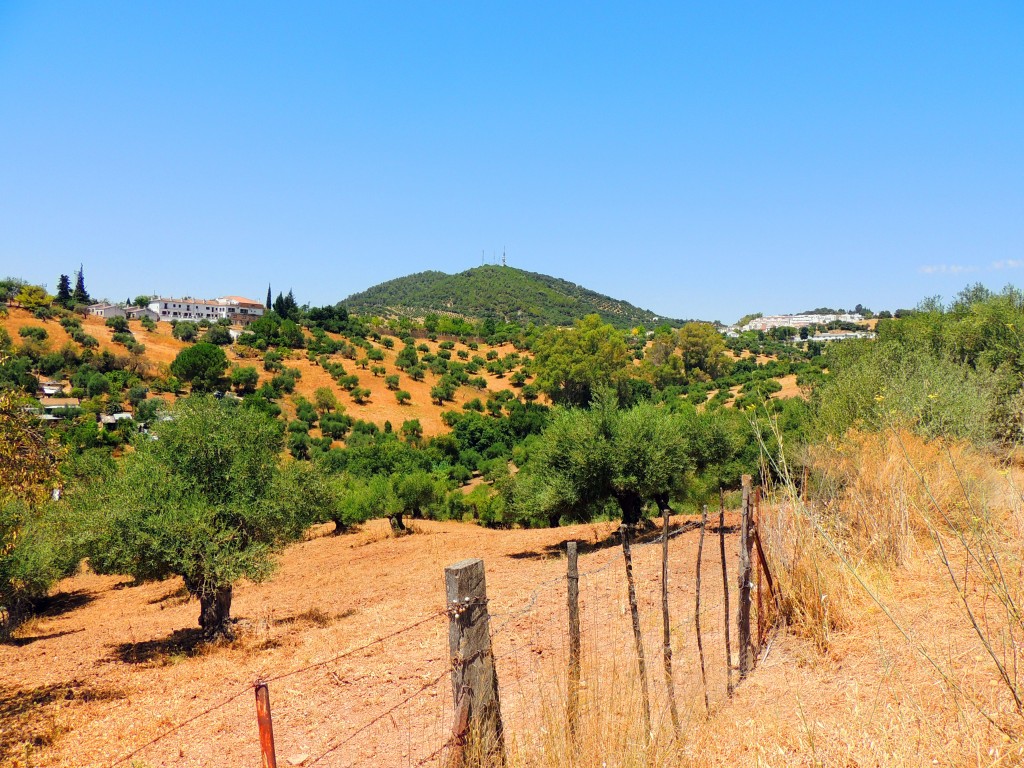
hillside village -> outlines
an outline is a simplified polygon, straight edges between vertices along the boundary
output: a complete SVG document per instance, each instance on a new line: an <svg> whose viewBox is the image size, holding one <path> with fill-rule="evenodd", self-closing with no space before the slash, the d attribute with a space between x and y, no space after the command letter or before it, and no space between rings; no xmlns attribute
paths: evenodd
<svg viewBox="0 0 1024 768"><path fill-rule="evenodd" d="M176 343L179 336L176 330L179 323L195 323L200 330L213 325L225 327L232 346L225 348L230 359L240 364L252 358L253 350L235 346L247 328L271 310L262 303L236 294L208 300L185 297L151 297L143 304L97 302L76 307L88 329L101 339L108 335L116 342L115 334L122 328L117 319L139 324L145 347L160 354L152 361L158 366L168 366L184 346ZM810 327L815 333L810 337L797 334L782 340L799 346L802 341L824 342L873 337L873 333L864 329L850 330L839 327L865 323L864 317L858 313L812 314L757 317L742 326L729 326L719 330L727 339L739 339L741 333L756 334L752 338L765 339L766 333L779 328L801 329ZM45 378L39 381L37 413L47 422L79 416L86 392L71 382ZM442 426L437 415L410 404L396 414L393 409L377 407L378 398L387 399L388 392L377 393L380 376L376 374L370 382L369 405L363 409L381 427L393 417L413 416L425 425L425 435L435 435ZM135 397L118 409L111 405L95 415L99 428L112 431L136 420L134 414L139 403ZM313 398L312 382L325 384L315 371L306 372L303 362L297 359L296 364L305 376L296 382L296 393L309 399ZM13 300L6 323L13 332L16 320L36 320ZM416 330L413 324L406 323L407 331L424 339L433 336L423 346L437 351L438 335ZM783 396L790 396L795 391L793 375L783 372L779 376ZM648 329L643 337L652 344L657 332ZM741 387L733 385L725 393L734 397ZM257 384L263 384L269 377L257 374ZM226 389L227 397L238 397L234 389ZM152 419L153 409L144 409L144 415ZM444 338L456 340L457 334L448 333ZM485 343L482 350L486 355L492 351ZM500 385L502 381L491 379L488 384ZM117 349L101 343L100 349ZM145 421L137 425L145 429ZM387 356L390 350L381 350Z"/></svg>

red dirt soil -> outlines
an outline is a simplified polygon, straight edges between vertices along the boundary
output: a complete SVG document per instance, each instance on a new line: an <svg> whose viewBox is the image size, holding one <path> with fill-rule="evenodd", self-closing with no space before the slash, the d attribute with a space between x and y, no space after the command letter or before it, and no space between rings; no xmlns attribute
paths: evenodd
<svg viewBox="0 0 1024 768"><path fill-rule="evenodd" d="M472 524L415 521L416 534L393 539L381 520L354 534L313 538L288 549L269 582L237 586L233 608L240 636L232 643L194 649L197 604L182 599L180 579L134 586L124 579L85 574L63 581L48 612L20 629L14 641L0 646L0 759L5 766L109 766L142 747L124 766L239 766L259 764L252 681L269 677L279 765L440 765L430 757L449 737L452 711L442 575L444 566L467 557L482 557L486 565L491 632L513 765L566 765L543 754L552 729L562 728L566 655L564 559L558 553L569 538L584 541L580 583L584 646L584 703L624 705L635 666L620 552L608 523L541 530L488 531ZM706 721L693 637L693 577L698 535L682 516L673 520L670 579L675 683L686 734L669 764L703 766L1021 764L1021 743L967 718L971 713L947 697L937 677L876 609L860 613L855 631L835 635L832 651L823 655L799 637L779 633L761 652L768 655L730 701L725 694L720 565L715 534L705 541L701 616L712 712ZM986 658L971 652L971 632L956 620L956 601L930 576L934 563L896 577L888 592L906 629L940 659L956 659L968 676L984 670ZM657 731L665 733L667 716L660 664L660 544L633 549ZM736 537L727 529L731 591L735 611ZM187 724L151 745L144 745L181 723ZM603 762L619 765L611 752Z"/></svg>
<svg viewBox="0 0 1024 768"><path fill-rule="evenodd" d="M182 599L180 579L134 586L125 579L84 574L60 583L51 611L21 628L13 644L0 645L0 708L8 732L0 740L4 766L106 766L173 726L241 691L238 698L141 752L135 759L143 766L222 766L258 764L251 682L313 664L429 616L427 622L365 651L270 684L279 759L298 754L316 756L401 699L441 676L441 681L415 697L395 715L333 753L319 764L410 764L430 754L445 741L451 705L447 655L447 617L437 614L444 609L443 566L470 556L484 558L506 722L511 733L528 733L538 713L532 691L542 662L564 658L564 541L574 538L590 544L606 542L614 527L610 523L542 530L494 531L471 524L416 521L417 534L392 539L381 520L354 534L320 536L289 548L273 578L264 584L243 584L235 588L233 615L239 620L239 639L197 653L189 649L198 605ZM615 545L580 556L582 609L587 647L627 648L620 550ZM646 615L655 618L657 590L642 585L657 583L659 547L637 547L636 569ZM688 606L695 537L689 533L672 540L679 576L673 598Z"/></svg>

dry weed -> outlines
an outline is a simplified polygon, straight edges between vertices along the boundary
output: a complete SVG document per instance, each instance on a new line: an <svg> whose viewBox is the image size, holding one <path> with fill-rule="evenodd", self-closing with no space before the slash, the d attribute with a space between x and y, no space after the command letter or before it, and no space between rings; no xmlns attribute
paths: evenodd
<svg viewBox="0 0 1024 768"><path fill-rule="evenodd" d="M981 510L992 511L992 501L997 494L998 472L991 459L965 442L952 442L940 439L928 441L910 431L893 429L875 433L852 430L840 441L831 441L811 448L808 457L816 488L815 501L836 536L847 546L853 561L871 560L900 566L918 552L921 536L930 537L934 530L962 533L1006 522L981 519Z"/></svg>

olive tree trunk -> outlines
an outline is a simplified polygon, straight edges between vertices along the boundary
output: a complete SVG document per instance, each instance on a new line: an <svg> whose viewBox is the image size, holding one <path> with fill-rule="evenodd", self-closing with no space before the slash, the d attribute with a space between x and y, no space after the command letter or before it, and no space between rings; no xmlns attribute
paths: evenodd
<svg viewBox="0 0 1024 768"><path fill-rule="evenodd" d="M228 585L208 588L199 593L200 611L199 623L205 635L210 638L225 637L232 638L230 611L232 596L232 587Z"/></svg>

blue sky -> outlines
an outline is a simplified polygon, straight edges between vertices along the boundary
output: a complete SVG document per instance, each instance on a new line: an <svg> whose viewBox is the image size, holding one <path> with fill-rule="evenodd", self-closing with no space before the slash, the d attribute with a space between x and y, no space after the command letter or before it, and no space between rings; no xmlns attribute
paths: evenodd
<svg viewBox="0 0 1024 768"><path fill-rule="evenodd" d="M54 285L82 262L90 291L116 300L142 293L265 296L267 282L313 304L330 303L384 280L421 270L461 271L505 250L511 265L564 278L669 316L732 320L749 311L798 311L822 305L895 309L934 295L950 297L970 282L1024 285L1024 7L1023 3L670 3L666 4L438 3L25 3L0 0L0 272Z"/></svg>

